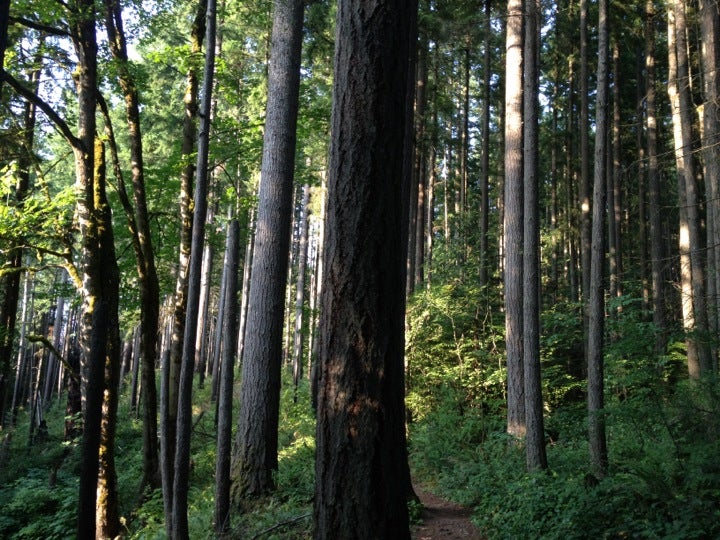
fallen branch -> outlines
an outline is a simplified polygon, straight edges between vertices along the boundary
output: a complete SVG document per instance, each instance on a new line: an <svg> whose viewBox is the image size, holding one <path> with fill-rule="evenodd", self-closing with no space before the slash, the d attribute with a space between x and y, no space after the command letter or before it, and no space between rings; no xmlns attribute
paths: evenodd
<svg viewBox="0 0 720 540"><path fill-rule="evenodd" d="M287 525L290 525L309 517L313 514L308 513L303 515L302 515L274 525L260 532L251 538L251 540L257 540L263 536L271 532Z"/></svg>

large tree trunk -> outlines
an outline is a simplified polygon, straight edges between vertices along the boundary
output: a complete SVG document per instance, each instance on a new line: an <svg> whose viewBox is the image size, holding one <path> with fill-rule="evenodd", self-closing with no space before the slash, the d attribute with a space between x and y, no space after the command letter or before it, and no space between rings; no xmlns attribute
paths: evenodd
<svg viewBox="0 0 720 540"><path fill-rule="evenodd" d="M704 262L701 255L700 214L692 151L692 120L684 2L680 0L674 0L668 12L668 40L670 71L668 89L672 110L680 212L680 238L683 317L685 330L696 334L687 336L688 356L688 366L690 377L697 378L709 373L712 364L709 347L704 337L708 329L707 306L704 281Z"/></svg>
<svg viewBox="0 0 720 540"><path fill-rule="evenodd" d="M605 224L605 190L609 147L608 142L608 85L609 57L608 0L600 0L599 4L597 88L596 103L596 128L594 158L592 237L592 249L588 314L589 321L587 350L588 368L588 420L590 459L594 474L601 478L607 473L607 452L604 411L604 351L603 344L605 315L604 306Z"/></svg>
<svg viewBox="0 0 720 540"><path fill-rule="evenodd" d="M720 62L720 16L717 2L710 0L701 0L700 6L702 41L702 57L704 89L704 104L702 110L703 135L702 142L704 161L704 177L706 189L707 234L707 264L710 334L716 336L720 335L720 246L718 242L720 234L720 78L717 73ZM713 370L717 372L717 349L713 358Z"/></svg>
<svg viewBox="0 0 720 540"><path fill-rule="evenodd" d="M284 298L288 268L297 118L299 93L303 13L303 0L276 0L272 34L272 46L269 70L268 94L257 221L252 265L242 369L241 405L232 469L234 503L244 495L257 495L273 488L272 474L277 468L277 436L279 417L280 375L282 356Z"/></svg>
<svg viewBox="0 0 720 540"><path fill-rule="evenodd" d="M191 157L195 147L196 136L197 103L198 85L197 66L191 62L187 75L187 81L184 99L185 113L183 117L181 152L187 163L182 172L181 178L180 209L181 224L180 235L180 250L171 327L171 336L168 353L163 358L163 365L161 379L161 401L160 405L161 441L160 455L166 532L171 536L176 435L177 412L183 337L185 330L185 323L187 303L188 272L192 237L192 215L191 211L195 165ZM199 0L191 31L190 42L191 55L196 56L200 54L206 27L207 0Z"/></svg>
<svg viewBox="0 0 720 540"><path fill-rule="evenodd" d="M330 155L324 277L320 329L320 385L316 444L315 539L410 539L406 499L409 482L404 423L404 347L405 257L408 193L402 184L407 91L410 51L415 45L411 21L418 4L410 0L396 0L391 2L362 4L340 1L337 15L332 136Z"/></svg>
<svg viewBox="0 0 720 540"><path fill-rule="evenodd" d="M505 163L504 240L505 250L504 279L507 369L507 432L517 437L525 437L525 410L523 352L523 155L523 25L523 0L508 0L507 13L505 99Z"/></svg>
<svg viewBox="0 0 720 540"><path fill-rule="evenodd" d="M524 211L523 250L523 289L522 294L523 364L526 436L526 462L528 470L547 468L540 366L540 255L539 192L538 119L539 51L540 34L539 17L539 0L525 0L524 87L524 129L523 162L524 193L523 202Z"/></svg>

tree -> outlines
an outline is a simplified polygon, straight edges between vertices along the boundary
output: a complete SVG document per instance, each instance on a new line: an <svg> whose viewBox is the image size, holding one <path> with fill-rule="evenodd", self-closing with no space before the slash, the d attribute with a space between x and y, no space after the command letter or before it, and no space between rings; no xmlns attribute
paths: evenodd
<svg viewBox="0 0 720 540"><path fill-rule="evenodd" d="M525 406L523 364L523 203L523 42L523 0L509 0L507 11L505 90L505 159L504 238L505 248L504 281L507 370L507 397L508 407L507 432L517 437L525 437Z"/></svg>
<svg viewBox="0 0 720 540"><path fill-rule="evenodd" d="M195 163L192 159L196 138L198 78L196 62L190 61L186 75L181 150L184 165L181 174L180 199L180 216L181 220L180 233L179 260L175 290L170 344L168 353L163 359L161 378L161 395L160 410L161 438L160 459L166 531L171 536L174 484L175 456L177 415L183 340L187 307L187 290L193 219L192 214L193 181L195 173ZM206 28L207 0L199 0L190 35L190 54L196 56L200 53Z"/></svg>
<svg viewBox="0 0 720 540"><path fill-rule="evenodd" d="M692 148L692 116L686 32L685 5L682 0L674 0L668 12L668 28L669 70L668 91L672 110L673 130L678 187L680 224L681 296L684 328L687 332L688 366L690 378L698 378L710 372L712 362L709 347L705 338L708 328L707 305L705 294L704 262L701 256L701 244L699 202Z"/></svg>
<svg viewBox="0 0 720 540"><path fill-rule="evenodd" d="M410 20L418 5L411 0L359 4L346 1L339 2L337 15L334 89L325 240L325 266L320 319L319 388L316 440L315 539L368 538L399 539L410 538L406 498L409 479L405 438L403 388L405 260L407 204L409 186L402 186L410 51L417 39Z"/></svg>
<svg viewBox="0 0 720 540"><path fill-rule="evenodd" d="M232 469L233 499L237 504L243 495L258 495L273 488L272 472L277 469L277 436L279 417L280 376L282 349L284 301L290 242L290 229L299 91L303 17L303 0L276 0L273 24L261 176L249 295L249 308L246 322L242 370L241 401Z"/></svg>
<svg viewBox="0 0 720 540"><path fill-rule="evenodd" d="M608 0L600 0L599 4L597 85L596 104L596 130L594 154L592 236L591 254L590 287L588 294L588 334L587 341L588 401L588 422L591 465L596 476L602 478L607 472L607 447L605 431L604 404L604 347L603 349L605 308L604 298L605 232L605 190L607 169L608 137L608 91L609 55Z"/></svg>
<svg viewBox="0 0 720 540"><path fill-rule="evenodd" d="M125 208L132 236L132 242L136 257L139 281L141 310L140 339L142 370L143 440L143 475L139 487L140 493L147 486L154 488L160 486L160 473L157 432L157 401L155 379L155 368L157 356L157 339L159 320L159 286L146 198L144 161L140 111L139 93L130 69L120 3L116 0L105 0L105 14L109 48L118 65L119 82L125 99L130 146L134 209L130 207L129 200L123 182L119 182L119 192Z"/></svg>
<svg viewBox="0 0 720 540"><path fill-rule="evenodd" d="M539 57L540 29L539 22L540 9L538 0L525 0L524 5L525 18L523 114L524 120L523 155L523 179L524 189L523 198L524 222L522 255L523 259L522 284L522 338L526 440L526 462L529 470L547 468L540 366L540 234L538 189L539 163L538 156L539 136L538 113Z"/></svg>
<svg viewBox="0 0 720 540"><path fill-rule="evenodd" d="M228 245L226 258L227 278L226 286L228 299L225 304L225 324L223 332L224 345L220 370L220 388L218 406L217 435L216 478L214 525L216 533L221 534L228 532L230 524L230 482L232 414L233 377L235 353L237 347L238 327L237 320L238 304L237 299L239 256L239 227L237 219L231 219L228 228Z"/></svg>
<svg viewBox="0 0 720 540"><path fill-rule="evenodd" d="M212 94L215 65L216 15L216 0L208 0L206 18L206 51L202 87L202 97L200 111L200 128L198 134L196 177L196 183L193 201L192 237L188 273L188 285L185 328L182 347L182 358L178 394L178 403L173 485L171 537L179 540L189 538L188 519L188 503L190 456L190 444L192 420L192 385L195 363L196 324L199 306L203 251L207 213L207 205L209 175L208 171Z"/></svg>

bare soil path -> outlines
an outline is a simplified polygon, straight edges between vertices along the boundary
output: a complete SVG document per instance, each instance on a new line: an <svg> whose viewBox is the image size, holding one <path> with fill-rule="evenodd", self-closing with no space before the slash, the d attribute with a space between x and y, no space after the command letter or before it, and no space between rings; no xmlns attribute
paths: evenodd
<svg viewBox="0 0 720 540"><path fill-rule="evenodd" d="M466 508L445 500L429 492L422 486L415 485L415 490L424 508L422 514L422 523L412 528L412 540L483 540L480 532L470 519L472 511Z"/></svg>

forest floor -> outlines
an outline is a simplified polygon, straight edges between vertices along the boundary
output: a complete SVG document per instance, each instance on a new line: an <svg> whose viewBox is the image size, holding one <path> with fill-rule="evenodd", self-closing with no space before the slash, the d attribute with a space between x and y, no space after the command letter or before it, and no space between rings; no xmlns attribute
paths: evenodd
<svg viewBox="0 0 720 540"><path fill-rule="evenodd" d="M472 511L466 508L445 500L429 492L423 486L415 485L415 491L423 505L422 522L412 528L412 540L483 540L480 532L470 519Z"/></svg>

